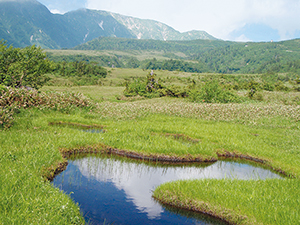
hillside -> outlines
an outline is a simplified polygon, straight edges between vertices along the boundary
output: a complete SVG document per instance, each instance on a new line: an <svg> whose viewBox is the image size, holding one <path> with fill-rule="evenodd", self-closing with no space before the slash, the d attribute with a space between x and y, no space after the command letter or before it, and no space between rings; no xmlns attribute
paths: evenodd
<svg viewBox="0 0 300 225"><path fill-rule="evenodd" d="M176 59L171 62L178 65L172 69L169 64L167 67L162 66L170 63L158 60L152 58L145 61L138 60L138 57L129 59L123 56L124 61L135 61L134 65L146 69L159 69L176 70L200 72L233 73L264 73L269 71L278 72L287 72L300 73L300 39L278 42L244 43L214 40L173 41L141 40L134 39L116 38L102 37L75 47L74 50L120 51L125 52L139 51L148 52L150 56L152 52L157 52L157 55L165 57L169 59ZM179 60L192 61L195 63L189 63L188 66L194 69L188 68ZM119 53L115 56L122 60ZM182 68L177 66L180 64Z"/></svg>
<svg viewBox="0 0 300 225"><path fill-rule="evenodd" d="M152 20L144 20L125 16L103 11L85 9L81 9L69 12L63 15L53 14L42 4L35 0L23 0L19 1L11 0L0 0L0 39L6 40L10 44L16 47L23 47L34 44L42 47L51 49L70 48L94 39L100 37L114 37L133 38L146 39L169 40L216 39L203 31L194 31L181 33L166 25Z"/></svg>

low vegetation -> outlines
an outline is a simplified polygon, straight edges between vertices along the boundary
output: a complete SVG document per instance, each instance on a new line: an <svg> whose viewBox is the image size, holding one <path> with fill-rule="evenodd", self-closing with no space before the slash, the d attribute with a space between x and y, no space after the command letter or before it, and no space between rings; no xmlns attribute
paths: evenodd
<svg viewBox="0 0 300 225"><path fill-rule="evenodd" d="M1 80L0 97L0 224L83 224L84 220L77 205L66 195L51 185L47 178L52 177L66 166L67 160L62 154L68 152L91 149L96 152L104 149L125 153L129 152L143 156L194 159L201 161L217 160L221 155L244 156L249 159L257 159L269 168L284 174L289 178L278 180L269 179L264 181L218 180L206 179L202 180L180 181L163 184L154 191L154 197L163 203L174 206L207 213L219 217L233 224L296 224L300 222L299 199L300 181L300 156L299 152L300 140L300 108L297 76L285 74L261 74L243 75L201 74L161 71L150 72L137 69L109 69L107 73L95 64L73 63L56 63L71 68L86 68L83 73L88 72L90 67L102 71L97 78L102 81L93 86L77 86L76 81L80 81L80 70L69 70L75 72L64 76L60 67L51 74L43 74L52 80L39 83L45 85L39 89L28 90L15 83L8 84ZM89 133L81 131L74 126L106 128L104 133ZM3 45L3 51L16 51ZM7 77L15 74L2 72ZM82 78L90 77L86 74L81 74ZM91 81L83 81L86 85Z"/></svg>

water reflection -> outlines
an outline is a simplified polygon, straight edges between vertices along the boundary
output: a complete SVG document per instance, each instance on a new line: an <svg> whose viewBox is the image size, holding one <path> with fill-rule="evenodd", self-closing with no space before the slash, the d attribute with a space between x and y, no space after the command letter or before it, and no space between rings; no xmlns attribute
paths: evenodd
<svg viewBox="0 0 300 225"><path fill-rule="evenodd" d="M81 129L81 131L89 133L105 133L105 130L101 129Z"/></svg>
<svg viewBox="0 0 300 225"><path fill-rule="evenodd" d="M250 165L232 162L219 161L213 164L176 166L158 165L113 157L99 157L91 156L85 158L70 160L68 168L53 181L54 185L59 187L67 193L74 192L71 196L80 206L86 218L94 224L103 224L104 218L108 223L121 224L164 224L168 223L183 224L220 224L220 221L212 221L206 218L197 218L195 214L191 217L178 214L165 209L158 203L152 199L152 191L159 185L166 182L182 179L190 179L213 178L219 179L226 178L251 179L280 178L280 176L268 170Z"/></svg>

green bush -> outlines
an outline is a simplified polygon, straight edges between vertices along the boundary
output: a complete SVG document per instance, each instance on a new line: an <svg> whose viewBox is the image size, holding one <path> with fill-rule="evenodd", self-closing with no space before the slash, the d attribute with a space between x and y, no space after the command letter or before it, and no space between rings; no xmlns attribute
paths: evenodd
<svg viewBox="0 0 300 225"><path fill-rule="evenodd" d="M148 74L145 80L141 78L139 79L135 79L132 83L126 82L126 87L123 93L127 97L137 96L138 95L149 98L158 97L162 96L161 93L162 95L161 89L163 89L163 86L159 84L159 83L156 79L156 74Z"/></svg>
<svg viewBox="0 0 300 225"><path fill-rule="evenodd" d="M198 89L196 88L189 91L189 99L194 102L218 103L242 102L243 100L242 98L230 91L222 88L222 87L216 80L208 82L206 84Z"/></svg>
<svg viewBox="0 0 300 225"><path fill-rule="evenodd" d="M262 86L263 90L270 91L274 91L275 87L275 86L268 82L264 82Z"/></svg>
<svg viewBox="0 0 300 225"><path fill-rule="evenodd" d="M49 72L51 63L46 57L46 55L40 47L32 46L27 47L23 49L8 47L4 42L0 41L0 83L6 86L15 87L29 86L33 88L37 89L43 86L49 79L46 75L47 72Z"/></svg>
<svg viewBox="0 0 300 225"><path fill-rule="evenodd" d="M285 84L281 81L277 81L279 82L275 83L275 90L278 91L290 91L290 88L284 85Z"/></svg>
<svg viewBox="0 0 300 225"><path fill-rule="evenodd" d="M164 95L162 96L178 97L187 97L187 91L183 87L175 85L172 85L163 89L162 90L164 91Z"/></svg>
<svg viewBox="0 0 300 225"><path fill-rule="evenodd" d="M8 90L6 86L0 84L0 95L2 95L2 93L7 91Z"/></svg>

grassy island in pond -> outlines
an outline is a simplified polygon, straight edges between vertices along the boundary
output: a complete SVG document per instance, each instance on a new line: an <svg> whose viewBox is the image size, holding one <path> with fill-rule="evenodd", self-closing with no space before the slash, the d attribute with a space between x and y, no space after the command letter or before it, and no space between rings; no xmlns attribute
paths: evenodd
<svg viewBox="0 0 300 225"><path fill-rule="evenodd" d="M183 96L171 96L167 94L163 97L144 95L126 97L122 94L128 81L119 86L121 68L102 79L102 86L44 86L40 91L19 89L2 87L0 102L0 147L0 224L83 224L84 220L79 208L68 196L52 186L47 179L52 177L66 166L66 156L75 152L111 152L125 155L132 154L146 157L181 160L212 161L218 160L222 156L231 156L258 161L264 166L286 175L286 179L257 181L227 180L215 180L211 179L180 181L164 184L154 191L154 197L165 204L210 214L223 219L232 224L300 224L300 180L300 107L297 101L299 92L273 92L261 91L264 100L249 97L249 90L239 91L232 91L242 99L241 103L233 102L225 104L194 101ZM178 77L183 76L182 85L190 86L188 79L193 74L179 74L164 72L157 73L157 78L166 79L165 83L170 82L180 83ZM82 127L88 128L95 127L106 131L95 133L81 132ZM210 92L204 88L196 96L200 98L207 97ZM60 79L53 77L52 82L58 84ZM73 92L80 92L91 98ZM212 102L218 98L212 97ZM145 73L140 69L139 74Z"/></svg>

